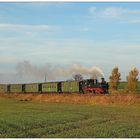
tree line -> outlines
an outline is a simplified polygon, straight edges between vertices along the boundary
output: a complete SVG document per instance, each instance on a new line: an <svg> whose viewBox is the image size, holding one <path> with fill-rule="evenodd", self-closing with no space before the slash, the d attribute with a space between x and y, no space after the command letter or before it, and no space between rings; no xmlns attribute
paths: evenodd
<svg viewBox="0 0 140 140"><path fill-rule="evenodd" d="M137 68L135 68L131 70L130 71L127 77L126 76L127 82L127 83L124 89L124 91L128 92L132 92L136 91L138 82L138 75L139 73ZM112 70L111 75L109 77L109 92L112 93L118 90L118 85L121 79L120 77L121 75L119 71L119 68L118 67L114 67Z"/></svg>

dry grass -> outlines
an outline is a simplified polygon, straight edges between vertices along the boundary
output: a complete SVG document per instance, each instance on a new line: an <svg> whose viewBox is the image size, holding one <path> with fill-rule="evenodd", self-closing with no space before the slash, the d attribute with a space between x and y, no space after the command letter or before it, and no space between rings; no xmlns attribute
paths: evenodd
<svg viewBox="0 0 140 140"><path fill-rule="evenodd" d="M140 94L125 94L101 95L96 95L80 94L76 94L72 93L74 94L0 94L0 97L15 98L21 101L32 101L54 103L64 103L81 104L127 104L125 105L134 104L140 104Z"/></svg>

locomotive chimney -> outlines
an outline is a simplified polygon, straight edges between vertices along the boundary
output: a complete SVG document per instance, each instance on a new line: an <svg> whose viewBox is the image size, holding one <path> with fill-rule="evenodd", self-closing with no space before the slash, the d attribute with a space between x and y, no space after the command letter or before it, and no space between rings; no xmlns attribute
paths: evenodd
<svg viewBox="0 0 140 140"><path fill-rule="evenodd" d="M98 82L96 78L95 81L96 85Z"/></svg>
<svg viewBox="0 0 140 140"><path fill-rule="evenodd" d="M105 82L104 78L101 78L101 83L104 83Z"/></svg>
<svg viewBox="0 0 140 140"><path fill-rule="evenodd" d="M46 74L45 76L45 84L46 82Z"/></svg>

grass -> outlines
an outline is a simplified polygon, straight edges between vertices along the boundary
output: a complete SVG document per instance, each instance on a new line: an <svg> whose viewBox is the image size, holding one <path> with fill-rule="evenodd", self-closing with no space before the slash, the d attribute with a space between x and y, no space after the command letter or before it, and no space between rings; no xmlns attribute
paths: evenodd
<svg viewBox="0 0 140 140"><path fill-rule="evenodd" d="M3 96L9 98L13 98L17 99L21 101L35 101L40 102L57 103L63 103L80 104L87 104L91 105L96 104L121 104L125 105L136 104L140 104L140 93L126 94L112 94L102 95L84 94L78 94L75 93L71 94L0 94L1 98Z"/></svg>
<svg viewBox="0 0 140 140"><path fill-rule="evenodd" d="M89 138L96 137L105 138L103 137L112 138L116 137L123 138L136 138L140 137L140 105L126 105L128 106L120 105L87 105L77 104L55 103L38 102L24 101L20 101L16 99L0 97L0 137L3 138L62 138Z"/></svg>
<svg viewBox="0 0 140 140"><path fill-rule="evenodd" d="M125 89L125 88L127 84L127 82L125 81L121 81L118 86L118 89ZM140 91L140 81L138 81L137 88L138 91Z"/></svg>

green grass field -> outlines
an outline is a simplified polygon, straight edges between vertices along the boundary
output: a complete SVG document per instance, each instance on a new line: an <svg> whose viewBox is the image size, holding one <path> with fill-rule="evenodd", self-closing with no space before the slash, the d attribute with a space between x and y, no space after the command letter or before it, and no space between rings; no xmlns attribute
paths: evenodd
<svg viewBox="0 0 140 140"><path fill-rule="evenodd" d="M126 81L121 81L118 85L118 89L124 89L127 83ZM137 88L138 91L140 91L140 81L138 81Z"/></svg>
<svg viewBox="0 0 140 140"><path fill-rule="evenodd" d="M106 137L110 138L117 137L129 137L134 138L140 137L140 105L130 105L126 106L120 105L80 105L56 103L45 103L37 102L21 101L10 98L0 98L0 137L3 138L13 138L11 137L18 138L20 137L25 138L55 138L78 138L99 137L101 138Z"/></svg>

